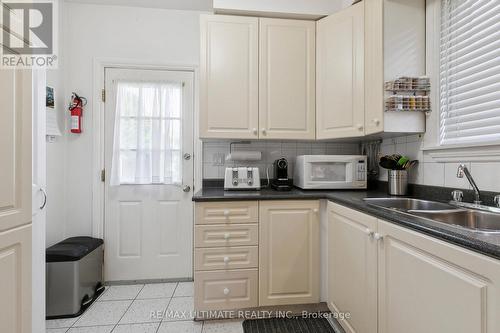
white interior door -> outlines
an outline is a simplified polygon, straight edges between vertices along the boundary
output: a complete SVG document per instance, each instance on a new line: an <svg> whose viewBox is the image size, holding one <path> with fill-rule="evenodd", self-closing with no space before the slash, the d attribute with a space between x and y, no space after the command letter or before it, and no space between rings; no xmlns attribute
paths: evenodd
<svg viewBox="0 0 500 333"><path fill-rule="evenodd" d="M110 281L192 278L192 252L193 218L192 192L193 180L193 134L193 72L182 71L152 70L105 68L106 101L105 106L105 168L107 176L105 182L105 226L104 230L105 248L105 280ZM131 181L127 169L131 164L135 171L156 165L157 160L151 158L151 165L139 164L138 150L147 146L154 150L159 149L179 162L171 164L171 170L181 170L182 176L176 175L179 181L174 185L168 185L158 179L149 183L140 177L135 178ZM166 118L164 116L156 117L154 112L150 114L151 98L142 85L152 83L160 84L171 84L180 86L180 103L165 105L165 100L160 98L158 104L165 108L178 108ZM137 141L123 139L120 152L123 156L121 174L123 178L120 185L110 185L110 180L117 175L112 169L115 123L118 109L122 110L119 116L123 121L119 131L122 137L133 136L137 133ZM151 126L152 130L159 120L171 125L163 125L175 144L159 147L154 143L165 138L152 138L144 126ZM123 84L133 83L138 95L131 90L126 92L136 96L138 103L129 103L117 109L117 98L118 86L122 93ZM141 120L136 118L140 107L143 112ZM135 157L135 162L126 159L131 156ZM157 151L146 152L154 155Z"/></svg>
<svg viewBox="0 0 500 333"><path fill-rule="evenodd" d="M0 209L0 332L25 333L31 332L32 306L31 302L32 280L31 253L32 243L32 112L32 72L28 70L13 70L1 69L0 74Z"/></svg>

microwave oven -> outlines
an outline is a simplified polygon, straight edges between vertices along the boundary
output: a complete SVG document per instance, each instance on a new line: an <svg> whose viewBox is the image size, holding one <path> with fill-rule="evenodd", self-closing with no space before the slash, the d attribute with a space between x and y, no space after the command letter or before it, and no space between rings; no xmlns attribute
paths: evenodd
<svg viewBox="0 0 500 333"><path fill-rule="evenodd" d="M294 169L294 173L293 182L295 186L304 189L367 189L367 157L363 155L302 155L296 157Z"/></svg>

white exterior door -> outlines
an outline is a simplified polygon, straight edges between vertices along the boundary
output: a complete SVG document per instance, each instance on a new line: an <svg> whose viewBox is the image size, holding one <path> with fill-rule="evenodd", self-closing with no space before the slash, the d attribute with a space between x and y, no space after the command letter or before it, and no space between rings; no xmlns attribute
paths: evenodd
<svg viewBox="0 0 500 333"><path fill-rule="evenodd" d="M31 332L32 305L31 301L32 281L31 255L32 235L32 86L32 71L11 70L1 69L0 74L0 157L0 226L0 332L25 333Z"/></svg>
<svg viewBox="0 0 500 333"><path fill-rule="evenodd" d="M105 281L192 278L193 207L192 203L193 169L193 85L194 73L184 71L148 70L105 68L105 84L107 95L105 106L105 169L107 174L105 182L105 226L104 230L105 248ZM110 185L112 163L118 82L133 82L137 84L152 82L165 82L181 84L181 100L178 112L181 117L156 119L154 115L148 117L148 97L141 97L142 105L132 103L128 109L129 124L122 123L119 135L128 135L127 131L137 131L138 126L133 120L138 107L145 109L145 117L141 119L143 126L155 127L155 121L160 121L173 138L178 143L168 147L156 148L153 141L151 154L155 154L154 149L160 149L178 160L176 169L182 170L181 183L173 185L166 185L162 182L151 183ZM133 143L125 143L121 148L133 153L136 148ZM173 128L177 126L181 129L179 133Z"/></svg>

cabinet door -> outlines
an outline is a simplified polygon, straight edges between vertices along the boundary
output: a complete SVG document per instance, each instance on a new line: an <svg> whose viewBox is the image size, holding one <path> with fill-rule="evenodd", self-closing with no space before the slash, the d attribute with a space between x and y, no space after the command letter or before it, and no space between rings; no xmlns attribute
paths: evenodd
<svg viewBox="0 0 500 333"><path fill-rule="evenodd" d="M379 221L379 232L383 237L379 245L379 333L417 333L426 332L437 333L500 332L500 265L498 261L410 230L402 228L387 222Z"/></svg>
<svg viewBox="0 0 500 333"><path fill-rule="evenodd" d="M259 89L259 109L260 139L315 139L315 22L310 21L275 19L260 19L260 66Z"/></svg>
<svg viewBox="0 0 500 333"><path fill-rule="evenodd" d="M32 110L33 101L32 88L32 72L28 70L17 70L1 69L0 75L0 212L0 331L12 333L27 333L32 331L32 260L32 231L31 224L33 211L32 200Z"/></svg>
<svg viewBox="0 0 500 333"><path fill-rule="evenodd" d="M369 333L376 332L377 322L377 245L373 237L377 224L377 219L372 217L336 204L329 202L328 207L328 306L332 312L348 314L351 316L339 322L347 332Z"/></svg>
<svg viewBox="0 0 500 333"><path fill-rule="evenodd" d="M264 201L260 203L259 262L259 306L278 305L314 303L319 302L319 201L314 200L310 201Z"/></svg>
<svg viewBox="0 0 500 333"><path fill-rule="evenodd" d="M325 139L364 136L364 1L332 15L318 21L317 26L317 37L318 43L317 62L317 139Z"/></svg>
<svg viewBox="0 0 500 333"><path fill-rule="evenodd" d="M200 138L231 138L258 139L258 18L235 16L211 15L202 15L200 20L201 32L200 87Z"/></svg>

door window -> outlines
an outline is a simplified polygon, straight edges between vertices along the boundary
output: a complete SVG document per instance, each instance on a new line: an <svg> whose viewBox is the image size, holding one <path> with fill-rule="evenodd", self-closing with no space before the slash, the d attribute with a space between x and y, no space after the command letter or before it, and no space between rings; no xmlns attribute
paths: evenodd
<svg viewBox="0 0 500 333"><path fill-rule="evenodd" d="M117 81L116 86L116 107L114 131L112 166L110 185L131 184L180 184L182 180L182 161L181 157L182 147L182 82L143 82Z"/></svg>

